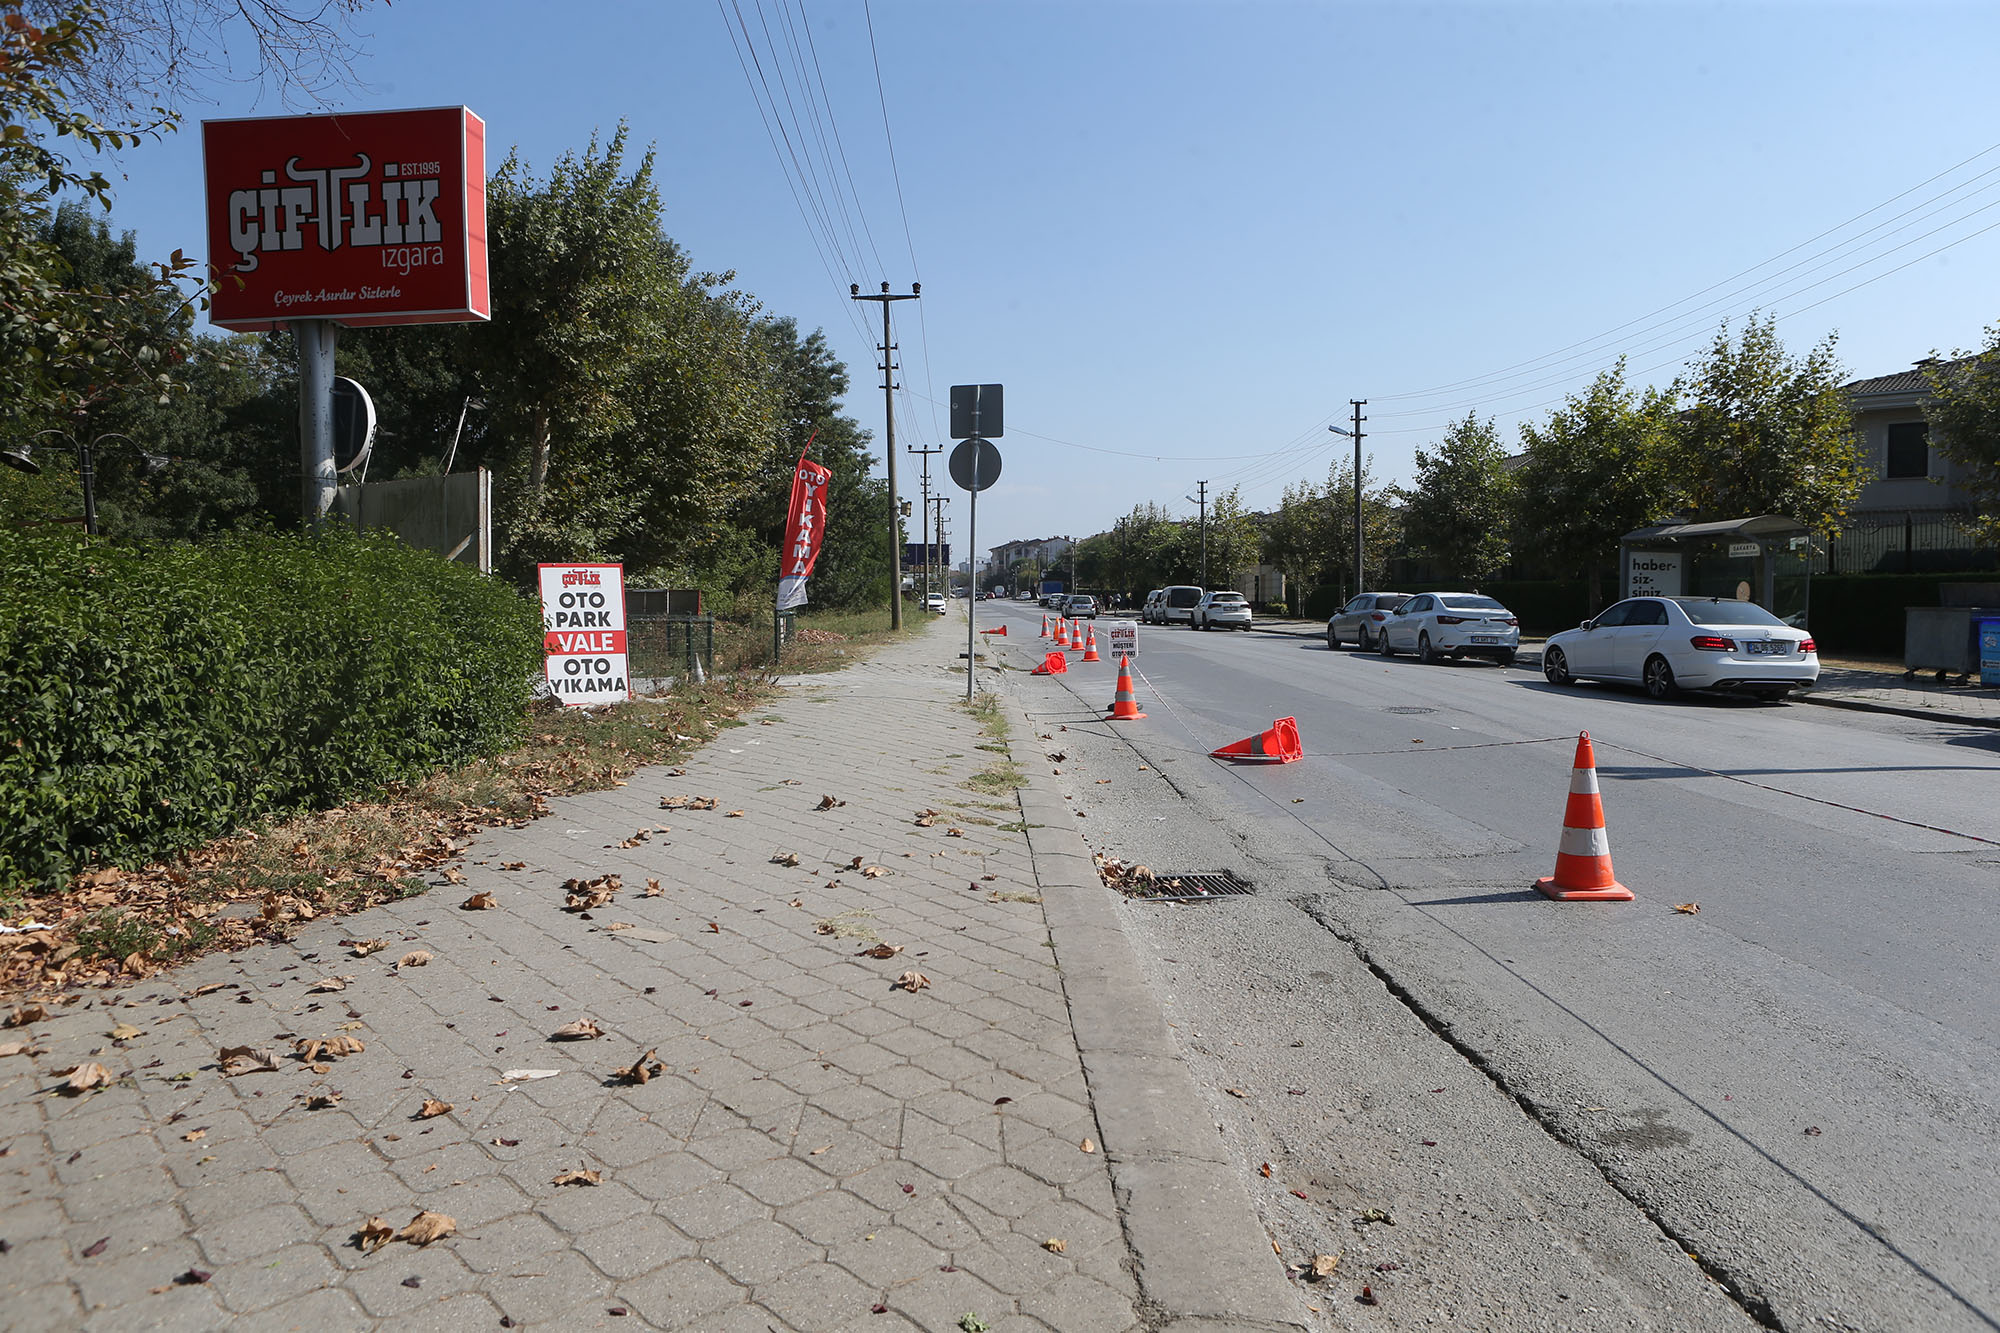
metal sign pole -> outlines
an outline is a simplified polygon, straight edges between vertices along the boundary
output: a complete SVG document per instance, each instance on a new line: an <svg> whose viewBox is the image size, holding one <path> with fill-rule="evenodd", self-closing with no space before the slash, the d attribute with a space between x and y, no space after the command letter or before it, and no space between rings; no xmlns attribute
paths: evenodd
<svg viewBox="0 0 2000 1333"><path fill-rule="evenodd" d="M291 324L299 354L299 401L302 477L302 516L309 528L317 528L331 507L338 482L333 445L333 398L337 325L329 319L292 320Z"/></svg>
<svg viewBox="0 0 2000 1333"><path fill-rule="evenodd" d="M968 664L967 703L973 702L975 685L974 680L976 644L976 601L977 582L976 574L970 574L967 591L968 609L968 643L967 660ZM976 552L976 517L979 480L978 462L975 457L973 472L974 486L970 493L967 550L969 565L972 552Z"/></svg>

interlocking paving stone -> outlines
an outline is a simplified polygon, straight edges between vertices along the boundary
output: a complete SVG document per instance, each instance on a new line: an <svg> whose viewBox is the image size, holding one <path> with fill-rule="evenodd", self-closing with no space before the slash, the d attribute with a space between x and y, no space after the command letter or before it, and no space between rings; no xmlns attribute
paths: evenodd
<svg viewBox="0 0 2000 1333"><path fill-rule="evenodd" d="M960 706L964 678L939 669L942 629L830 676L800 678L769 712L778 725L723 728L678 778L643 769L623 789L555 801L550 817L476 838L459 883L347 918L309 922L293 940L211 958L125 991L83 997L35 1029L48 1054L0 1071L0 1230L15 1246L0 1271L0 1308L8 1328L285 1326L421 1328L620 1325L710 1329L950 1328L969 1310L999 1329L1123 1330L1138 1327L1104 1155L1076 1150L1095 1124L1041 905L986 901L992 889L1033 889L1036 871L1013 805L961 785L999 758ZM455 1216L459 1233L421 1249L399 1241L364 1255L352 1237L371 1214L399 1229L424 1207ZM349 1025L367 1047L316 1075L291 1056L291 1041ZM611 872L628 886L590 921L561 911L561 879ZM49 1097L53 1069L102 1056L123 1081L80 1099ZM279 1071L222 1078L213 1053L232 1043L272 1047ZM609 1073L655 1046L666 1071L643 1086L612 1086ZM549 1031L589 1014L611 1034L597 1042L549 1043ZM718 812L659 810L662 794L715 795ZM142 1035L97 1057L108 1029L129 1014ZM603 1172L599 1187L550 1184L575 1165ZM216 1274L210 1284L154 1290L196 1265ZM387 938L388 950L355 959L341 939ZM491 890L499 910L459 913L460 897ZM873 937L905 948L887 961L855 956ZM428 967L396 970L394 959L419 946L436 955ZM862 938L817 934L827 917L861 924ZM328 973L353 977L336 997L306 992ZM1067 1230L1068 1255L1041 1249L1041 1227ZM503 1085L504 1070L557 1069L550 1079ZM914 995L891 985L908 968L932 978ZM608 845L655 825L670 829L629 850ZM307 1111L306 1093L340 1089L338 1106ZM426 1096L454 1104L445 1116L415 1119ZM872 880L848 868L855 854L890 871ZM107 1232L118 1239L92 1261L76 1257ZM815 812L827 791L849 804Z"/></svg>

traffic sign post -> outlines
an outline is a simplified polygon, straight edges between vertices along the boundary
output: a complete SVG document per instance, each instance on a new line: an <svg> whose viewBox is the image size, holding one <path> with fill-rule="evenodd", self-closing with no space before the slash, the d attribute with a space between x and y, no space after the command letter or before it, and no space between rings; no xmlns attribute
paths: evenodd
<svg viewBox="0 0 2000 1333"><path fill-rule="evenodd" d="M954 482L970 494L967 550L977 552L976 521L978 492L996 482L1001 472L1001 457L998 450L988 439L976 437L966 439L952 450L949 460L949 470ZM973 698L975 689L977 582L975 574L968 582L968 674L967 697L969 703ZM956 422L959 386L953 389L954 417ZM974 386L994 389L997 419L998 386Z"/></svg>

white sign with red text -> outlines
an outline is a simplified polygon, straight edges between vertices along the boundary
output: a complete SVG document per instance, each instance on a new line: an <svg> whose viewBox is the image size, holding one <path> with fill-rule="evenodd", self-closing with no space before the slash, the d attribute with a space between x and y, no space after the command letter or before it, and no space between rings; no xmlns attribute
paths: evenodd
<svg viewBox="0 0 2000 1333"><path fill-rule="evenodd" d="M565 705L600 704L630 698L622 564L543 564L539 566L539 584L543 615L546 675L551 693Z"/></svg>

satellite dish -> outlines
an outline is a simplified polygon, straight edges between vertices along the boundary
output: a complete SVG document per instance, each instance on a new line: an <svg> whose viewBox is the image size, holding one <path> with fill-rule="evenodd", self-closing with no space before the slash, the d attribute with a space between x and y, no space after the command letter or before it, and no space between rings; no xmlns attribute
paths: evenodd
<svg viewBox="0 0 2000 1333"><path fill-rule="evenodd" d="M376 410L368 393L358 382L346 377L336 377L333 382L333 447L337 472L349 472L365 463L369 457L377 426Z"/></svg>

